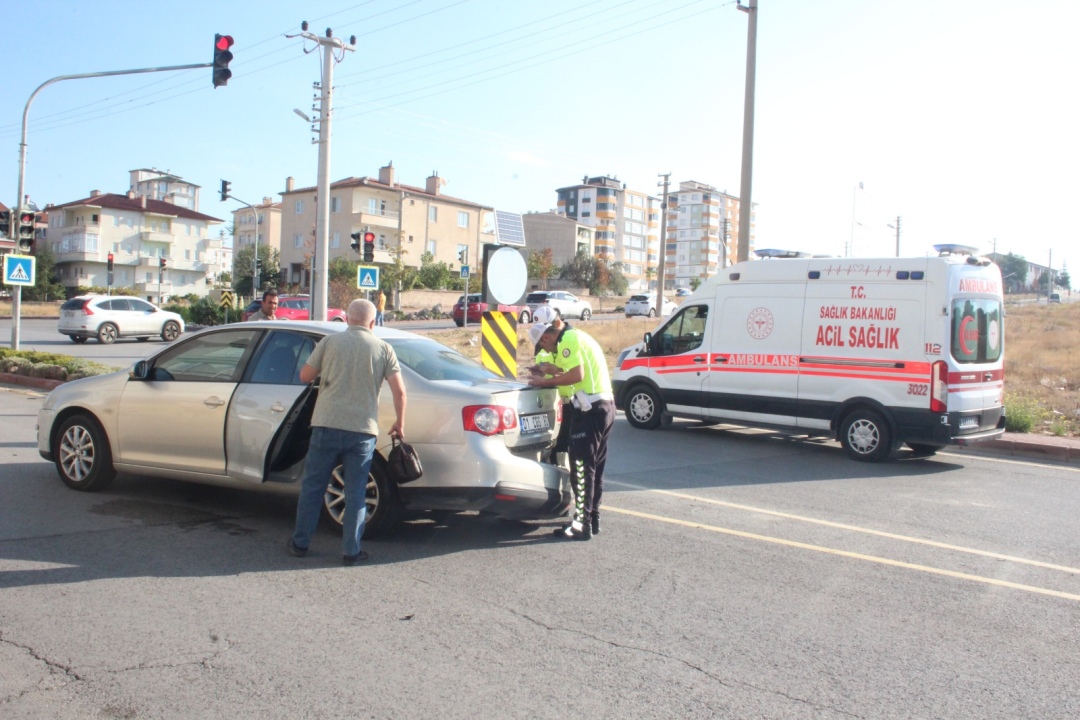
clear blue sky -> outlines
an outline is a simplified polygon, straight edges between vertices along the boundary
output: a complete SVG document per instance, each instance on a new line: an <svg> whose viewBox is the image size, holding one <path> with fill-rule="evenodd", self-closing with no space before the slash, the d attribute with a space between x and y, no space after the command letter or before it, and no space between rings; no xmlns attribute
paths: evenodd
<svg viewBox="0 0 1080 720"><path fill-rule="evenodd" d="M302 185L315 184L317 156L308 126L292 109L309 113L321 62L299 39L286 39L306 18L315 32L358 37L358 49L336 66L332 177L371 175L392 159L402 182L419 185L434 170L447 180L444 192L510 211L547 210L555 206L555 189L588 175L614 174L634 187L659 194L657 174L705 182L739 194L747 16L725 0L403 0L292 2L85 3L38 0L5 8L9 40L0 46L7 101L0 112L0 199L11 205L16 195L18 136L23 105L37 84L57 75L211 61L214 32L234 35L233 80L214 91L208 70L62 82L41 92L30 111L27 191L39 205L84 198L91 189L124 192L129 169L154 166L203 186L202 211L225 219L236 204L217 201L219 179L231 179L234 194L250 201L277 195L289 175ZM760 0L755 153L753 196L758 205L757 245L842 254L851 240L856 254L893 254L895 217L901 215L903 254L925 254L933 243L957 242L1023 254L1032 261L1080 269L1076 207L1080 191L1077 87L1080 74L1080 3L1058 0L959 0L925 3L897 0Z"/></svg>

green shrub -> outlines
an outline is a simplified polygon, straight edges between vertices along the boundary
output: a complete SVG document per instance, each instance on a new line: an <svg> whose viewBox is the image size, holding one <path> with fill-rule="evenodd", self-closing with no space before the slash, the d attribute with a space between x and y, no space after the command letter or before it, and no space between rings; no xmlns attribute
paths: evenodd
<svg viewBox="0 0 1080 720"><path fill-rule="evenodd" d="M1029 397L1006 394L1005 400L1006 422L1006 430L1010 432L1029 433L1032 429L1042 418L1045 412L1038 402Z"/></svg>
<svg viewBox="0 0 1080 720"><path fill-rule="evenodd" d="M80 358L63 355L33 351L15 351L8 348L0 348L0 371L53 379L75 379L114 372L118 368L104 365Z"/></svg>

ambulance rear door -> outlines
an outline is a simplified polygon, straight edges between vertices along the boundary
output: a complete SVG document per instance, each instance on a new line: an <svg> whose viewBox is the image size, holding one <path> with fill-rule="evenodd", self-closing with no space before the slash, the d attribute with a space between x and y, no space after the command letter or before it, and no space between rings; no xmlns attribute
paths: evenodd
<svg viewBox="0 0 1080 720"><path fill-rule="evenodd" d="M947 406L954 435L960 436L996 428L1002 415L1003 393L1004 334L1000 271L996 266L955 265L950 268L947 329L948 397Z"/></svg>

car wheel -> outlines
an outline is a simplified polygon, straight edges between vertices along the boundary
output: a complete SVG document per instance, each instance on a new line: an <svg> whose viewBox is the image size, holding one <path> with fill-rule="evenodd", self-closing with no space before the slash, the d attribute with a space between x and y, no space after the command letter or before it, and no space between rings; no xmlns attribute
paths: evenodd
<svg viewBox="0 0 1080 720"><path fill-rule="evenodd" d="M464 326L464 321L458 320L453 321L455 322L456 326L460 328Z"/></svg>
<svg viewBox="0 0 1080 720"><path fill-rule="evenodd" d="M880 413L867 408L861 408L853 411L846 416L841 424L839 440L846 454L853 459L866 462L880 462L889 457L893 451L892 431Z"/></svg>
<svg viewBox="0 0 1080 720"><path fill-rule="evenodd" d="M368 538L389 532L396 528L400 520L402 506L396 485L390 479L385 460L376 452L369 472L366 490L366 502L367 514L363 537ZM324 497L324 510L331 521L340 529L345 508L343 466L339 465L333 471L330 483Z"/></svg>
<svg viewBox="0 0 1080 720"><path fill-rule="evenodd" d="M104 323L99 328L97 335L98 343L105 344L112 344L118 338L118 330L116 326L110 323Z"/></svg>
<svg viewBox="0 0 1080 720"><path fill-rule="evenodd" d="M339 317L336 317L332 318L333 323L334 322L345 322L345 320L343 318Z"/></svg>
<svg viewBox="0 0 1080 720"><path fill-rule="evenodd" d="M139 342L145 342L149 340L149 336L140 336L136 338Z"/></svg>
<svg viewBox="0 0 1080 720"><path fill-rule="evenodd" d="M93 491L103 489L112 481L116 474L111 459L111 452L104 432L96 421L88 415L78 414L65 420L55 435L53 451L57 470L66 485L76 490L85 491Z"/></svg>
<svg viewBox="0 0 1080 720"><path fill-rule="evenodd" d="M588 321L591 316L591 311L588 309L583 309L580 316L582 321Z"/></svg>
<svg viewBox="0 0 1080 720"><path fill-rule="evenodd" d="M164 324L161 334L162 341L170 342L176 339L180 333L180 325L175 321L169 321Z"/></svg>
<svg viewBox="0 0 1080 720"><path fill-rule="evenodd" d="M648 310L647 317L650 318L654 318L656 314L656 313L655 309L651 308Z"/></svg>
<svg viewBox="0 0 1080 720"><path fill-rule="evenodd" d="M906 443L916 457L929 457L934 455L945 446L940 445L916 443Z"/></svg>
<svg viewBox="0 0 1080 720"><path fill-rule="evenodd" d="M87 338L84 336L76 336L72 335L74 336L69 336L71 341L77 344L81 344L86 342Z"/></svg>
<svg viewBox="0 0 1080 720"><path fill-rule="evenodd" d="M647 385L642 384L634 387L627 393L624 411L628 421L633 427L641 429L654 429L661 423L663 407L656 391Z"/></svg>
<svg viewBox="0 0 1080 720"><path fill-rule="evenodd" d="M519 324L526 324L532 321L532 317L528 311L522 311L518 319Z"/></svg>

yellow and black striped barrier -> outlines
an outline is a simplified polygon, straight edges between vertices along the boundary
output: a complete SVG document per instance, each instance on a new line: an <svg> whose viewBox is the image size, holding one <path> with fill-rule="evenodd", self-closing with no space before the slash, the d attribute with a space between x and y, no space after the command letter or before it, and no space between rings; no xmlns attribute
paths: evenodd
<svg viewBox="0 0 1080 720"><path fill-rule="evenodd" d="M506 378L513 379L517 377L517 364L516 353L518 340L516 316L511 312L489 311L482 314L481 323L482 342L481 347L481 363L490 370Z"/></svg>

